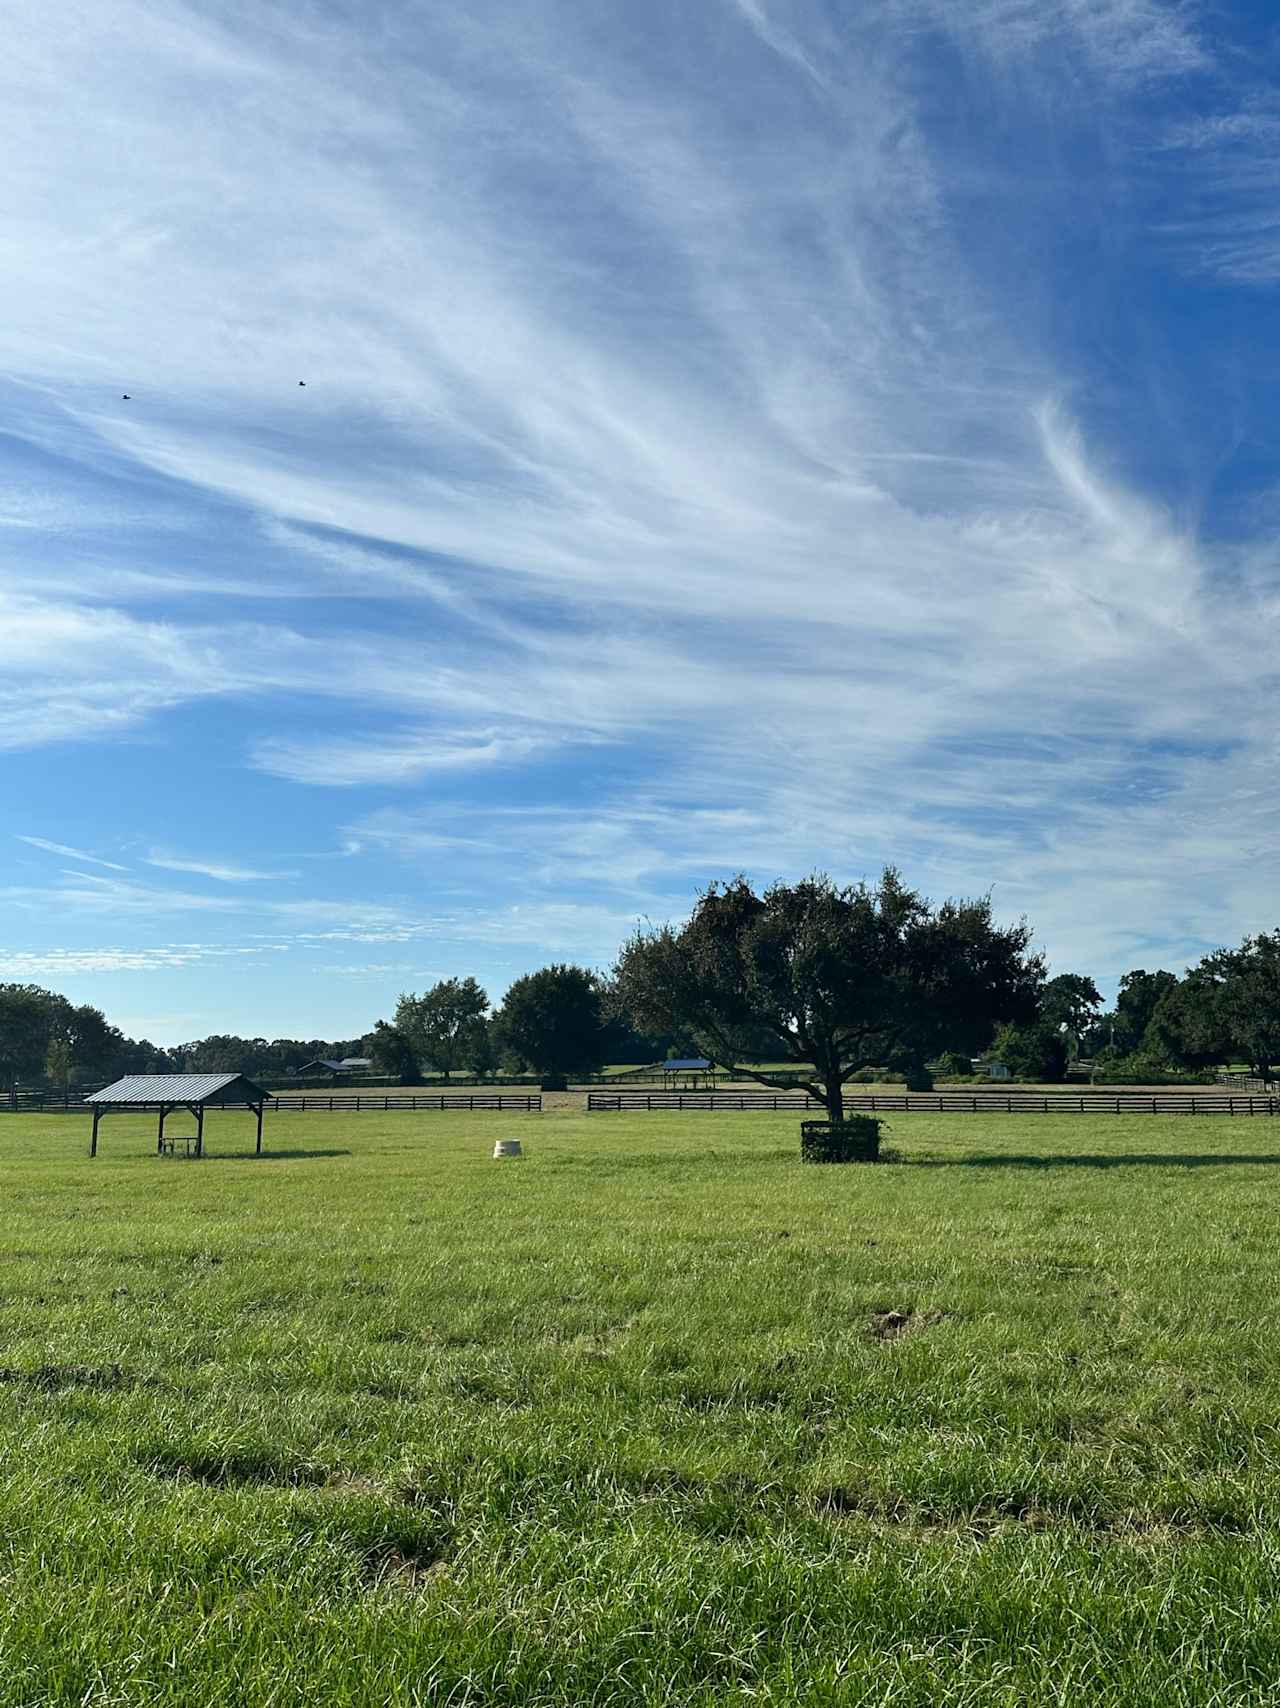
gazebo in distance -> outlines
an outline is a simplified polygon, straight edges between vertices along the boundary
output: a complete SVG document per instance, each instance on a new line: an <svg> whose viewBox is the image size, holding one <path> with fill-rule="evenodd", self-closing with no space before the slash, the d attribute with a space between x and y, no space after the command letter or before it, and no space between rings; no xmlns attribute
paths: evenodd
<svg viewBox="0 0 1280 1708"><path fill-rule="evenodd" d="M696 1090L703 1085L714 1086L714 1070L710 1061L704 1058L671 1058L660 1064L666 1088L682 1088Z"/></svg>
<svg viewBox="0 0 1280 1708"><path fill-rule="evenodd" d="M176 1143L186 1143L190 1150L191 1137L166 1138L165 1125L168 1115L178 1108L192 1112L196 1121L195 1156L203 1156L204 1113L207 1108L242 1108L256 1115L256 1154L261 1155L264 1106L268 1093L240 1073L128 1075L83 1100L94 1110L90 1154L96 1157L99 1123L104 1114L158 1110L157 1153L172 1152Z"/></svg>

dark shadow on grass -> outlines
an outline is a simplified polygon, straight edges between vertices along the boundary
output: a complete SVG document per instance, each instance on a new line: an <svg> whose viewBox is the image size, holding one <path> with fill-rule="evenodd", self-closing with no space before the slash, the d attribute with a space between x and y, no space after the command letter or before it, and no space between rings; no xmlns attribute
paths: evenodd
<svg viewBox="0 0 1280 1708"><path fill-rule="evenodd" d="M1062 1168L1108 1169L1141 1166L1200 1168L1230 1166L1261 1166L1280 1165L1280 1154L1160 1153L1123 1153L1119 1154L1005 1155L980 1154L951 1159L929 1158L908 1161L907 1166L918 1168L1015 1168L1035 1170Z"/></svg>
<svg viewBox="0 0 1280 1708"><path fill-rule="evenodd" d="M341 1148L311 1149L290 1148L286 1149L273 1147L256 1156L254 1152L212 1151L206 1150L200 1160L204 1162L219 1161L227 1162L240 1161L266 1162L305 1159L318 1159L351 1156L352 1150Z"/></svg>

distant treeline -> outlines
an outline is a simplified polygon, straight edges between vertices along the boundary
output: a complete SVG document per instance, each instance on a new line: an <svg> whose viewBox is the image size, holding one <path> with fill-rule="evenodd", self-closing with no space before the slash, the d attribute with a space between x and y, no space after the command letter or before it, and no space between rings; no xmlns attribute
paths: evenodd
<svg viewBox="0 0 1280 1708"><path fill-rule="evenodd" d="M98 1010L32 984L0 984L0 1082L83 1087L128 1073L237 1071L263 1079L284 1080L315 1060L369 1057L371 1075L408 1084L454 1072L485 1080L504 1074L532 1074L551 1081L596 1073L606 1063L639 1064L700 1053L692 1037L636 1029L618 985L585 968L557 963L515 981L496 1010L475 978L442 980L424 992L401 994L392 1013L359 1038L266 1040L220 1033L169 1048L127 1037ZM983 1060L1000 1062L1014 1080L1059 1081L1083 1060L1099 1078L1145 1082L1203 1074L1219 1065L1239 1063L1266 1079L1280 1061L1280 935L1278 930L1207 955L1185 974L1138 968L1123 974L1114 1007L1106 1009L1093 978L1072 972L1041 981L1036 1016L993 1029ZM964 1078L975 1070L971 1053L944 1049L928 1065L938 1077ZM770 1060L777 1041L766 1029L755 1039L748 1028L740 1033L740 1060Z"/></svg>
<svg viewBox="0 0 1280 1708"><path fill-rule="evenodd" d="M362 1039L332 1040L248 1039L230 1035L217 1035L165 1048L148 1040L129 1038L94 1005L74 1005L61 995L33 984L0 983L0 1083L87 1085L106 1082L130 1073L233 1071L283 1076L316 1059L333 1059L360 1053Z"/></svg>

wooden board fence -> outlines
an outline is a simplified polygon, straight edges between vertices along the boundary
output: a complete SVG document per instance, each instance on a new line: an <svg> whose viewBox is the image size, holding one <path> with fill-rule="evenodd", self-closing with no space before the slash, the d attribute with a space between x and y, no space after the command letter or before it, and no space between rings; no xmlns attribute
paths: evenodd
<svg viewBox="0 0 1280 1708"><path fill-rule="evenodd" d="M1028 1093L1010 1092L846 1093L844 1103L847 1112L1156 1114L1253 1116L1280 1114L1280 1097L1231 1094L1210 1089L1204 1092L1137 1093L1133 1092ZM590 1112L665 1111L788 1111L821 1108L816 1098L792 1093L653 1092L589 1092L586 1106Z"/></svg>
<svg viewBox="0 0 1280 1708"><path fill-rule="evenodd" d="M277 1095L267 1107L272 1111L453 1111L542 1112L541 1094L458 1093L454 1094L328 1095L321 1094Z"/></svg>
<svg viewBox="0 0 1280 1708"><path fill-rule="evenodd" d="M497 1111L531 1113L543 1110L541 1094L474 1093L436 1094L315 1093L278 1094L267 1099L267 1112ZM80 1097L35 1091L15 1094L0 1101L0 1112L63 1112L88 1111L90 1107ZM160 1105L140 1105L138 1109L156 1110Z"/></svg>

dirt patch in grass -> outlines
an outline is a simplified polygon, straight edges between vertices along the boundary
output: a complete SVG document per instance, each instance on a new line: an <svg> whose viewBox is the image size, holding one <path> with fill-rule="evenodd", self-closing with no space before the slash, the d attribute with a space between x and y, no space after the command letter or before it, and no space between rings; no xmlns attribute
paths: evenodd
<svg viewBox="0 0 1280 1708"><path fill-rule="evenodd" d="M918 1312L910 1307L885 1310L873 1313L868 1326L872 1339L881 1343L896 1341L909 1334L923 1330L945 1320L947 1313L941 1310Z"/></svg>
<svg viewBox="0 0 1280 1708"><path fill-rule="evenodd" d="M394 1545L370 1549L364 1559L363 1576L367 1589L374 1592L409 1594L419 1593L446 1574L449 1562L443 1555Z"/></svg>
<svg viewBox="0 0 1280 1708"><path fill-rule="evenodd" d="M322 1486L324 1493L339 1497L362 1497L386 1500L388 1492L384 1485L369 1477L361 1475L337 1473L330 1476Z"/></svg>
<svg viewBox="0 0 1280 1708"><path fill-rule="evenodd" d="M0 1384L23 1386L45 1392L52 1392L73 1388L85 1388L103 1390L121 1390L137 1386L139 1379L126 1371L118 1364L99 1366L69 1363L44 1365L31 1370L25 1370L9 1367L0 1367Z"/></svg>

